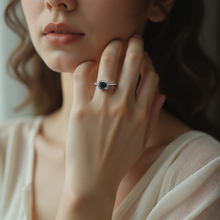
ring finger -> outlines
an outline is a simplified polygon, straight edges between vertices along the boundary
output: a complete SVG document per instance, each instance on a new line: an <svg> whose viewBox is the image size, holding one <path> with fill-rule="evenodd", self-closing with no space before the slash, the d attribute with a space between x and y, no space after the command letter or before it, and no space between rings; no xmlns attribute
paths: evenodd
<svg viewBox="0 0 220 220"><path fill-rule="evenodd" d="M118 64L119 59L123 46L123 42L120 40L115 40L111 42L110 42L108 46L105 49L102 55L99 68L97 79L97 84L99 81L100 80L105 80L109 82L107 83L114 83L115 81ZM108 86L110 87L106 90L102 90L98 88L98 85L95 90L93 99L97 99L97 101L99 101L105 99L113 94L115 86Z"/></svg>
<svg viewBox="0 0 220 220"><path fill-rule="evenodd" d="M140 75L141 69L143 63L144 57L144 50L143 45L144 47L143 41L135 37L132 37L129 41L129 45L126 54L125 60L122 68L121 77L119 82L115 93L117 93L121 98L122 96L126 99L130 99L128 100L133 101L135 98L135 91L139 75Z"/></svg>

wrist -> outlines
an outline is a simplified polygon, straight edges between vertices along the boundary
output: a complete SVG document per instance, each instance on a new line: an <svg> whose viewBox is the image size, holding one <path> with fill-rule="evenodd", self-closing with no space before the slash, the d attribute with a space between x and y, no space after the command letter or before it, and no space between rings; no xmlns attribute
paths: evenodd
<svg viewBox="0 0 220 220"><path fill-rule="evenodd" d="M115 202L116 194L114 197L113 195L109 196L109 193L104 193L99 190L99 191L95 190L91 192L86 192L82 193L78 192L73 192L73 190L67 185L64 186L64 187L62 196L60 206L58 211L57 220L62 219L74 219L78 220L91 219L97 220L102 219L111 220L114 206Z"/></svg>
<svg viewBox="0 0 220 220"><path fill-rule="evenodd" d="M77 183L71 179L67 179L66 177L65 181L64 186L65 193L69 195L70 196L72 201L79 201L87 200L90 198L101 197L107 201L112 202L114 203L115 201L118 187L113 187L113 183L109 184L106 183L101 185L88 183L85 184L81 183Z"/></svg>

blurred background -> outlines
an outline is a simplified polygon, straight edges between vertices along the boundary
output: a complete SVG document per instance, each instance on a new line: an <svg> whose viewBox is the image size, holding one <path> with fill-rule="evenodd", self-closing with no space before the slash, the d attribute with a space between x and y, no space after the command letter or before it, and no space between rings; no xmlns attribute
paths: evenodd
<svg viewBox="0 0 220 220"><path fill-rule="evenodd" d="M9 119L21 117L30 115L33 115L33 107L34 106L30 105L24 109L16 113L12 110L22 102L27 95L28 90L20 83L11 77L9 75L6 70L6 62L11 52L15 47L19 41L19 38L8 28L4 22L4 10L6 6L8 1L1 1L0 6L0 14L1 18L0 21L0 62L0 124L5 121ZM213 59L217 63L220 69L220 4L220 0L205 0L206 10L206 17L204 21L203 27L203 31L201 37L201 41L204 48L207 52ZM220 127L220 88L209 110L209 115L211 119L216 125ZM17 8L20 12L22 17L21 8Z"/></svg>

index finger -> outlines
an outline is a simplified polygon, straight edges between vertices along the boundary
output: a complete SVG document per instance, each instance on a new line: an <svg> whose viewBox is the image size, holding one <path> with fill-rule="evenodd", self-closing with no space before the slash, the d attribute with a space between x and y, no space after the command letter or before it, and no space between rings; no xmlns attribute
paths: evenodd
<svg viewBox="0 0 220 220"><path fill-rule="evenodd" d="M78 105L76 106L84 105L91 101L90 87L89 82L89 74L95 65L95 62L93 61L88 61L79 65L75 70L73 76L73 103L76 104Z"/></svg>

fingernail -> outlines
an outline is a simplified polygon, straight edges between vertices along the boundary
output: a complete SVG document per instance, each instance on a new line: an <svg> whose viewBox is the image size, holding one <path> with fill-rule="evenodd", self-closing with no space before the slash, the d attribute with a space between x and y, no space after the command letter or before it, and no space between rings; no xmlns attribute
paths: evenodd
<svg viewBox="0 0 220 220"><path fill-rule="evenodd" d="M121 39L116 38L118 39L115 40L122 42L124 44L123 40Z"/></svg>
<svg viewBox="0 0 220 220"><path fill-rule="evenodd" d="M166 99L166 97L165 95L162 99L161 97L160 104L160 109L161 109Z"/></svg>
<svg viewBox="0 0 220 220"><path fill-rule="evenodd" d="M134 35L132 36L141 40L143 40L142 36L138 34L136 34Z"/></svg>

